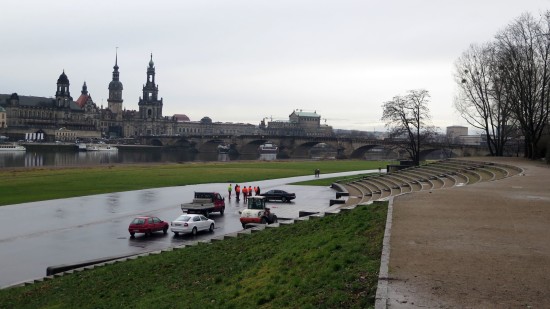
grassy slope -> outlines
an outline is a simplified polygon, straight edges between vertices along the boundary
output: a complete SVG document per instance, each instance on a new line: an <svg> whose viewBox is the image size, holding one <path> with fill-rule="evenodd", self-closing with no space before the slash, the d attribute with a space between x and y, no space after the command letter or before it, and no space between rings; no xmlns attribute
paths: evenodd
<svg viewBox="0 0 550 309"><path fill-rule="evenodd" d="M123 165L92 167L69 168L0 170L0 205L4 205L35 201L141 189L204 183L221 182L233 183L313 174L314 169L318 168L324 173L370 169L375 169L387 163L379 162L344 160L328 161L241 162L140 165Z"/></svg>
<svg viewBox="0 0 550 309"><path fill-rule="evenodd" d="M337 215L303 222L241 237L165 253L69 275L29 286L4 290L0 290L0 307L11 308L368 308L374 306L377 281L387 209L387 203L376 203Z"/></svg>

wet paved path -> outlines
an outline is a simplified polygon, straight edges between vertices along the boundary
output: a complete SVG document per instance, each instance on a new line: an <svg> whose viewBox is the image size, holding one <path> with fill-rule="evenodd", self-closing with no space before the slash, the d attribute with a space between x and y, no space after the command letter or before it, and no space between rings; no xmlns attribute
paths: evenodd
<svg viewBox="0 0 550 309"><path fill-rule="evenodd" d="M154 251L196 240L204 239L235 232L242 229L239 219L239 210L245 207L244 202L237 203L234 198L226 201L225 215L212 214L211 218L216 221L215 233L203 233L194 237L189 235L176 237L171 233L165 235L161 232L151 237L145 237L141 234L131 239L127 230L129 222L137 215L154 215L169 222L181 214L180 203L192 201L193 191L217 191L223 195L227 194L227 183L218 183L131 191L12 205L0 207L0 287L3 287L45 276L47 266L68 264L105 257ZM274 213L281 218L297 218L299 211L323 211L329 209L329 200L335 198L335 191L327 187L286 185L290 183L314 179L313 175L245 183L240 186L259 185L264 193L274 187L296 193L297 197L292 203L286 204L275 202L269 203ZM321 178L349 175L376 171L372 170L327 174L321 174Z"/></svg>

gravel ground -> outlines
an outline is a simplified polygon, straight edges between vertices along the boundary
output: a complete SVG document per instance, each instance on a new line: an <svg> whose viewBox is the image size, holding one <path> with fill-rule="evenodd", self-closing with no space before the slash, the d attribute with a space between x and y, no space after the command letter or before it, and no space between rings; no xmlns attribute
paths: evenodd
<svg viewBox="0 0 550 309"><path fill-rule="evenodd" d="M479 158L475 160L498 162L524 168L522 174L500 180L459 187L403 195L395 198L393 205L393 221L390 242L389 274L387 308L550 308L550 169L547 165L521 159L507 158Z"/></svg>

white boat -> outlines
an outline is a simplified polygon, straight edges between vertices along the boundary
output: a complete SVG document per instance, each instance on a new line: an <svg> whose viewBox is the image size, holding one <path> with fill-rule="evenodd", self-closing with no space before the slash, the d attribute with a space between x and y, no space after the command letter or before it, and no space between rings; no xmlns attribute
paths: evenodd
<svg viewBox="0 0 550 309"><path fill-rule="evenodd" d="M26 151L26 149L24 146L16 144L0 144L0 151Z"/></svg>
<svg viewBox="0 0 550 309"><path fill-rule="evenodd" d="M220 154L227 154L229 152L230 148L230 146L229 145L221 144L217 146L218 152Z"/></svg>
<svg viewBox="0 0 550 309"><path fill-rule="evenodd" d="M275 155L278 151L278 147L274 144L270 142L267 142L259 146L258 150L260 154L271 154L275 153Z"/></svg>
<svg viewBox="0 0 550 309"><path fill-rule="evenodd" d="M86 147L86 151L118 151L118 148L107 144L87 144Z"/></svg>
<svg viewBox="0 0 550 309"><path fill-rule="evenodd" d="M77 143L78 152L79 151L86 151L87 145L84 143Z"/></svg>

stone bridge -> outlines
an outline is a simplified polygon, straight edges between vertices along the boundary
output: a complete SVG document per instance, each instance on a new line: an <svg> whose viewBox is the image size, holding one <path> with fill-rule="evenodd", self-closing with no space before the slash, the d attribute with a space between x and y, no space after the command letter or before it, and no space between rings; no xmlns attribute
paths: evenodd
<svg viewBox="0 0 550 309"><path fill-rule="evenodd" d="M398 147L404 145L404 141L335 137L290 136L244 135L237 136L231 135L181 135L177 136L143 136L136 138L141 144L171 148L184 148L203 153L209 153L217 152L217 147L221 144L230 145L230 151L237 154L258 154L258 147L267 142L271 142L279 146L279 156L286 158L311 158L314 146L323 145L324 149L340 158L361 158L375 150L381 153L385 157L391 157L399 159L407 158L406 153ZM488 155L488 149L482 146L460 145L452 145L440 143L425 144L421 151L421 159L436 159L452 157L483 156Z"/></svg>

